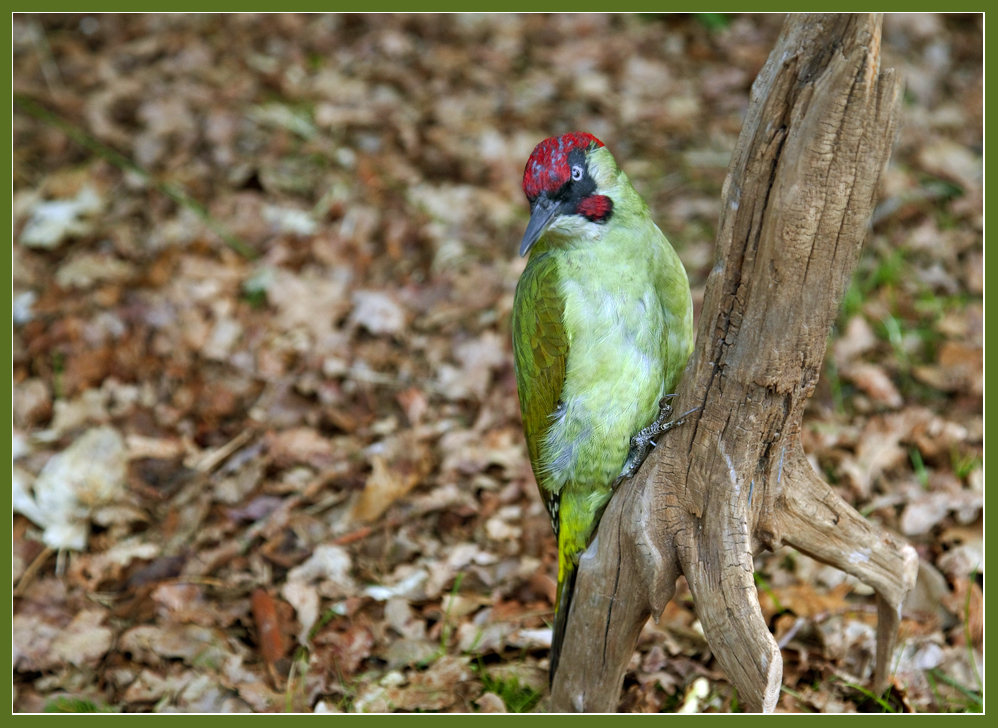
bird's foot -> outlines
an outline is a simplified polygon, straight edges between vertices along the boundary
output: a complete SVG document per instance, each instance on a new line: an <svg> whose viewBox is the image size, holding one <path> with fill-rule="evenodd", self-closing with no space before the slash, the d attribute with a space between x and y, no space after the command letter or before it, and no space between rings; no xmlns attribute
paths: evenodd
<svg viewBox="0 0 998 728"><path fill-rule="evenodd" d="M678 395L670 394L662 398L659 404L660 408L658 416L649 426L641 430L631 438L629 452L621 472L612 485L613 490L622 482L633 477L638 471L652 449L657 444L654 439L660 435L683 424L686 417L700 408L691 409L675 420L668 421L673 411L667 401Z"/></svg>

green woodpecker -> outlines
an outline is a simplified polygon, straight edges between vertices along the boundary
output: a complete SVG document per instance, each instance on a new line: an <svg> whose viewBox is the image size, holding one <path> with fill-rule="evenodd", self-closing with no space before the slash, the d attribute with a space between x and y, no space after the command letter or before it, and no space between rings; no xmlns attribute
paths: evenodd
<svg viewBox="0 0 998 728"><path fill-rule="evenodd" d="M679 258L650 215L649 210L603 143L591 134L576 132L545 140L535 147L524 170L523 187L532 211L519 252L531 256L517 286L512 315L512 331L519 400L531 464L558 543L557 596L549 674L553 681L563 641L579 557L588 546L616 484L635 473L648 451L652 437L682 421L664 424L670 411L663 398L676 386L692 349L692 303L687 275Z"/></svg>

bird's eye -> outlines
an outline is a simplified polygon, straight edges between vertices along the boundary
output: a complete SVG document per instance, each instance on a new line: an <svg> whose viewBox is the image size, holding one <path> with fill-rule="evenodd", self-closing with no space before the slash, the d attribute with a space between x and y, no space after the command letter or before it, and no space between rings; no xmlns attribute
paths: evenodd
<svg viewBox="0 0 998 728"><path fill-rule="evenodd" d="M572 167L571 172L571 177L573 181L580 181L583 177L583 169L577 165Z"/></svg>

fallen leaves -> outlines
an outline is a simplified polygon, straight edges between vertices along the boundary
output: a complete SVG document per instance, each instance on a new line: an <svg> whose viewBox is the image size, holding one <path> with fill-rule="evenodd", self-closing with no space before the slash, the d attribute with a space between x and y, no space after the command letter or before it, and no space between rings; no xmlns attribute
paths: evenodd
<svg viewBox="0 0 998 728"><path fill-rule="evenodd" d="M92 516L99 507L111 503L121 497L126 472L124 440L114 428L102 427L87 431L68 448L48 462L30 487L24 478L14 477L13 510L27 516L37 524L44 527L43 539L46 545L54 549L85 550Z"/></svg>
<svg viewBox="0 0 998 728"><path fill-rule="evenodd" d="M450 399L457 400L472 397L483 399L490 383L492 371L506 362L507 353L505 344L495 332L487 332L475 340L461 343L454 347L454 358L462 364L459 369L445 363L440 366L437 384L438 388Z"/></svg>
<svg viewBox="0 0 998 728"><path fill-rule="evenodd" d="M87 609L76 614L71 622L53 640L49 648L56 664L67 663L78 667L89 664L93 666L105 655L112 645L114 634L111 629L102 625L107 615L107 609Z"/></svg>
<svg viewBox="0 0 998 728"><path fill-rule="evenodd" d="M374 335L395 335L402 332L406 324L406 313L395 300L393 295L387 292L358 290L353 292L352 299L354 308L350 316L350 321L355 324L361 326Z"/></svg>
<svg viewBox="0 0 998 728"><path fill-rule="evenodd" d="M307 641L307 636L319 616L320 591L326 597L340 598L354 595L358 589L350 574L352 567L352 560L349 554L344 548L334 545L324 545L316 548L312 555L302 564L289 571L287 580L282 589L282 596L295 608L298 622L303 626L298 639L304 645Z"/></svg>
<svg viewBox="0 0 998 728"><path fill-rule="evenodd" d="M103 583L119 583L126 570L134 560L138 559L150 561L160 555L161 548L158 544L150 543L139 537L133 537L114 544L108 549L99 553L83 554L73 559L68 571L69 577L90 591L97 591Z"/></svg>
<svg viewBox="0 0 998 728"><path fill-rule="evenodd" d="M266 446L272 460L277 467L287 467L301 463L308 464L318 468L330 465L333 461L333 444L313 428L299 427L278 432L269 432L266 438Z"/></svg>
<svg viewBox="0 0 998 728"><path fill-rule="evenodd" d="M982 494L966 491L936 492L922 494L910 500L902 513L899 526L902 533L909 536L924 534L941 522L949 512L954 512L958 523L972 523L977 519L983 506L983 498Z"/></svg>
<svg viewBox="0 0 998 728"><path fill-rule="evenodd" d="M465 692L465 685L473 676L469 666L469 658L445 655L436 660L426 672L410 672L408 678L399 673L389 673L381 684L369 686L361 691L355 700L355 709L359 712L386 712L396 710L410 711L420 709L439 711L452 706L462 697L461 693Z"/></svg>
<svg viewBox="0 0 998 728"><path fill-rule="evenodd" d="M970 346L954 342L945 342L940 349L937 365L917 367L913 373L920 381L944 392L954 392L965 391L978 396L983 395L983 349L978 346Z"/></svg>
<svg viewBox="0 0 998 728"><path fill-rule="evenodd" d="M69 238L83 236L91 232L94 224L92 218L102 210L104 202L98 192L89 186L85 186L71 199L44 201L37 202L26 211L29 216L18 241L23 245L33 248L52 249L57 247Z"/></svg>
<svg viewBox="0 0 998 728"><path fill-rule="evenodd" d="M947 179L967 189L972 189L980 185L983 177L983 160L974 154L964 146L948 139L940 139L924 147L919 151L918 161L925 170L940 177Z"/></svg>
<svg viewBox="0 0 998 728"><path fill-rule="evenodd" d="M302 16L14 16L13 72L16 89L147 169L139 174L87 149L15 104L12 213L13 403L14 710L40 710L66 695L124 711L544 711L556 549L523 445L507 325L514 289L525 262L514 255L527 212L518 186L523 162L538 141L564 127L588 129L608 143L678 249L700 300L711 265L720 191L752 83L779 30L779 16L733 16L713 30L693 16ZM937 710L957 691L929 685L926 671L937 670L973 690L983 631L983 226L981 28L976 18L902 14L885 20L884 63L901 69L911 92L894 160L846 311L802 433L810 459L859 509L912 539L923 559L917 589L906 609L895 683L910 709ZM867 674L873 597L863 586L783 551L756 559L781 606L760 597L785 656L785 710L855 711L860 698L830 676ZM643 629L621 700L626 710L730 711L734 697L703 638L684 579L660 622ZM250 245L256 258L244 258L221 243L223 227Z"/></svg>
<svg viewBox="0 0 998 728"><path fill-rule="evenodd" d="M928 419L929 412L911 409L902 413L872 417L858 438L855 457L846 458L841 465L841 471L859 496L864 497L869 495L873 482L886 471L898 465L908 457L907 451L901 446L901 442L909 437L914 427Z"/></svg>
<svg viewBox="0 0 998 728"><path fill-rule="evenodd" d="M844 378L850 380L862 391L869 396L874 403L894 409L901 407L904 401L900 393L890 377L882 368L876 365L863 362L858 362L839 371Z"/></svg>

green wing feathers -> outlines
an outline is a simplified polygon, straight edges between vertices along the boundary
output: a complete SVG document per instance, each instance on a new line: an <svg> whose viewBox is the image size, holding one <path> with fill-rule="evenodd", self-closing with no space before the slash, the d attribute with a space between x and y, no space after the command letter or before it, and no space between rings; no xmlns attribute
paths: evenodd
<svg viewBox="0 0 998 728"><path fill-rule="evenodd" d="M564 383L569 344L563 323L564 305L557 283L557 271L553 257L543 254L532 257L517 286L512 314L512 321L515 370L523 423L530 459L541 485L541 476L537 474L541 444L552 414L558 406Z"/></svg>

